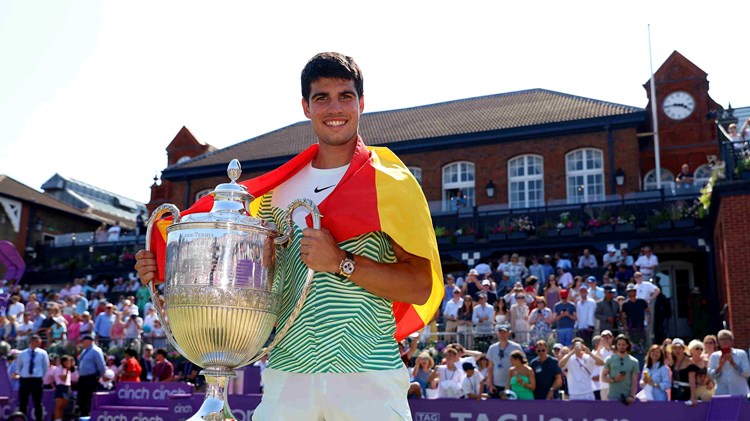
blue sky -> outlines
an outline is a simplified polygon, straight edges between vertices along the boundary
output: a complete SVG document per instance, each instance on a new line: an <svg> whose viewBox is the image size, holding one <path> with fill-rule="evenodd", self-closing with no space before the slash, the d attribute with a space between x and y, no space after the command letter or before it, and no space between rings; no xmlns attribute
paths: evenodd
<svg viewBox="0 0 750 421"><path fill-rule="evenodd" d="M649 78L647 24L651 24L654 70L676 49L709 74L711 96L721 105L750 106L746 45L750 2L723 2L720 9L710 3L686 1L631 2L613 7L614 2L503 2L383 1L332 3L279 1L275 2L117 1L0 1L0 172L36 189L56 172L147 203L153 176L166 166L166 146L184 124L202 141L221 148L304 119L300 104L299 71L316 52L336 50L355 57L365 76L365 113L533 88L542 88L645 108L647 97L643 85Z"/></svg>

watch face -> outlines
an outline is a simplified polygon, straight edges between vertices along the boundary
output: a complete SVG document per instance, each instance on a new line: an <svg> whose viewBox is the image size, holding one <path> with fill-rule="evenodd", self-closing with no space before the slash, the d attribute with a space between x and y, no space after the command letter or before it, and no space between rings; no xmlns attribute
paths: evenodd
<svg viewBox="0 0 750 421"><path fill-rule="evenodd" d="M674 120L681 120L690 116L695 108L695 102L693 97L689 93L682 91L675 91L666 96L663 102L663 111L668 117Z"/></svg>
<svg viewBox="0 0 750 421"><path fill-rule="evenodd" d="M354 262L351 260L345 260L342 265L342 269L343 273L347 275L351 275L354 272L355 266Z"/></svg>

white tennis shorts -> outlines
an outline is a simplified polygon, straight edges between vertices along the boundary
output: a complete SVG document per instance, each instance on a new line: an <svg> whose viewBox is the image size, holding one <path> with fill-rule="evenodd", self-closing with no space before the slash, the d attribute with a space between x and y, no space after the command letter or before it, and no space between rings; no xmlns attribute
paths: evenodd
<svg viewBox="0 0 750 421"><path fill-rule="evenodd" d="M262 401L253 414L253 421L397 421L412 420L407 398L407 393L409 386L409 376L406 368L403 369L357 373L320 373L308 374L287 372L266 368L263 373L263 381L264 387Z"/></svg>

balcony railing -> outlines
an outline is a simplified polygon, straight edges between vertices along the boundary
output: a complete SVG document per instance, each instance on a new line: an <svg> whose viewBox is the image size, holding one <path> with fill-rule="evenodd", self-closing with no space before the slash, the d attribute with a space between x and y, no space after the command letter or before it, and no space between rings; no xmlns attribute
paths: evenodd
<svg viewBox="0 0 750 421"><path fill-rule="evenodd" d="M669 188L608 196L602 201L586 203L568 203L564 200L548 202L545 206L530 208L511 208L504 204L455 209L451 212L433 212L432 218L439 244L472 244L477 241L523 240L529 237L558 237L620 233L650 232L660 230L695 227L701 223L695 216L696 200L700 194L701 185L682 188ZM442 204L431 203L431 208L441 209Z"/></svg>

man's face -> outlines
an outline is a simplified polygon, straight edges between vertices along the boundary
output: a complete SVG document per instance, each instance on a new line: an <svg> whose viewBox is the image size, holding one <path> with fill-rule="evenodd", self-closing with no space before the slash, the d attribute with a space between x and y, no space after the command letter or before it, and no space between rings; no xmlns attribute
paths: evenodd
<svg viewBox="0 0 750 421"><path fill-rule="evenodd" d="M582 287L579 291L579 293L582 299L585 300L587 297L588 293L587 289L583 288Z"/></svg>
<svg viewBox="0 0 750 421"><path fill-rule="evenodd" d="M583 254L586 258L587 257L590 255L590 251L588 249L584 249Z"/></svg>
<svg viewBox="0 0 750 421"><path fill-rule="evenodd" d="M621 339L617 341L616 346L617 351L622 354L623 353L627 353L628 345L626 341Z"/></svg>
<svg viewBox="0 0 750 421"><path fill-rule="evenodd" d="M506 330L499 330L498 333L498 338L502 341L507 341L510 335L510 333Z"/></svg>
<svg viewBox="0 0 750 421"><path fill-rule="evenodd" d="M733 338L732 340L730 336L723 335L722 336L718 338L719 346L721 348L731 348L733 345Z"/></svg>
<svg viewBox="0 0 750 421"><path fill-rule="evenodd" d="M636 299L636 292L635 290L632 290L628 291L628 299L631 301L635 301Z"/></svg>
<svg viewBox="0 0 750 421"><path fill-rule="evenodd" d="M540 343L536 345L536 352L540 359L545 359L548 355L548 349L546 344Z"/></svg>
<svg viewBox="0 0 750 421"><path fill-rule="evenodd" d="M311 83L310 97L301 99L305 116L310 119L314 130L320 143L331 146L338 146L343 145L357 138L359 118L364 108L364 99L357 96L354 81L341 79L323 78Z"/></svg>

